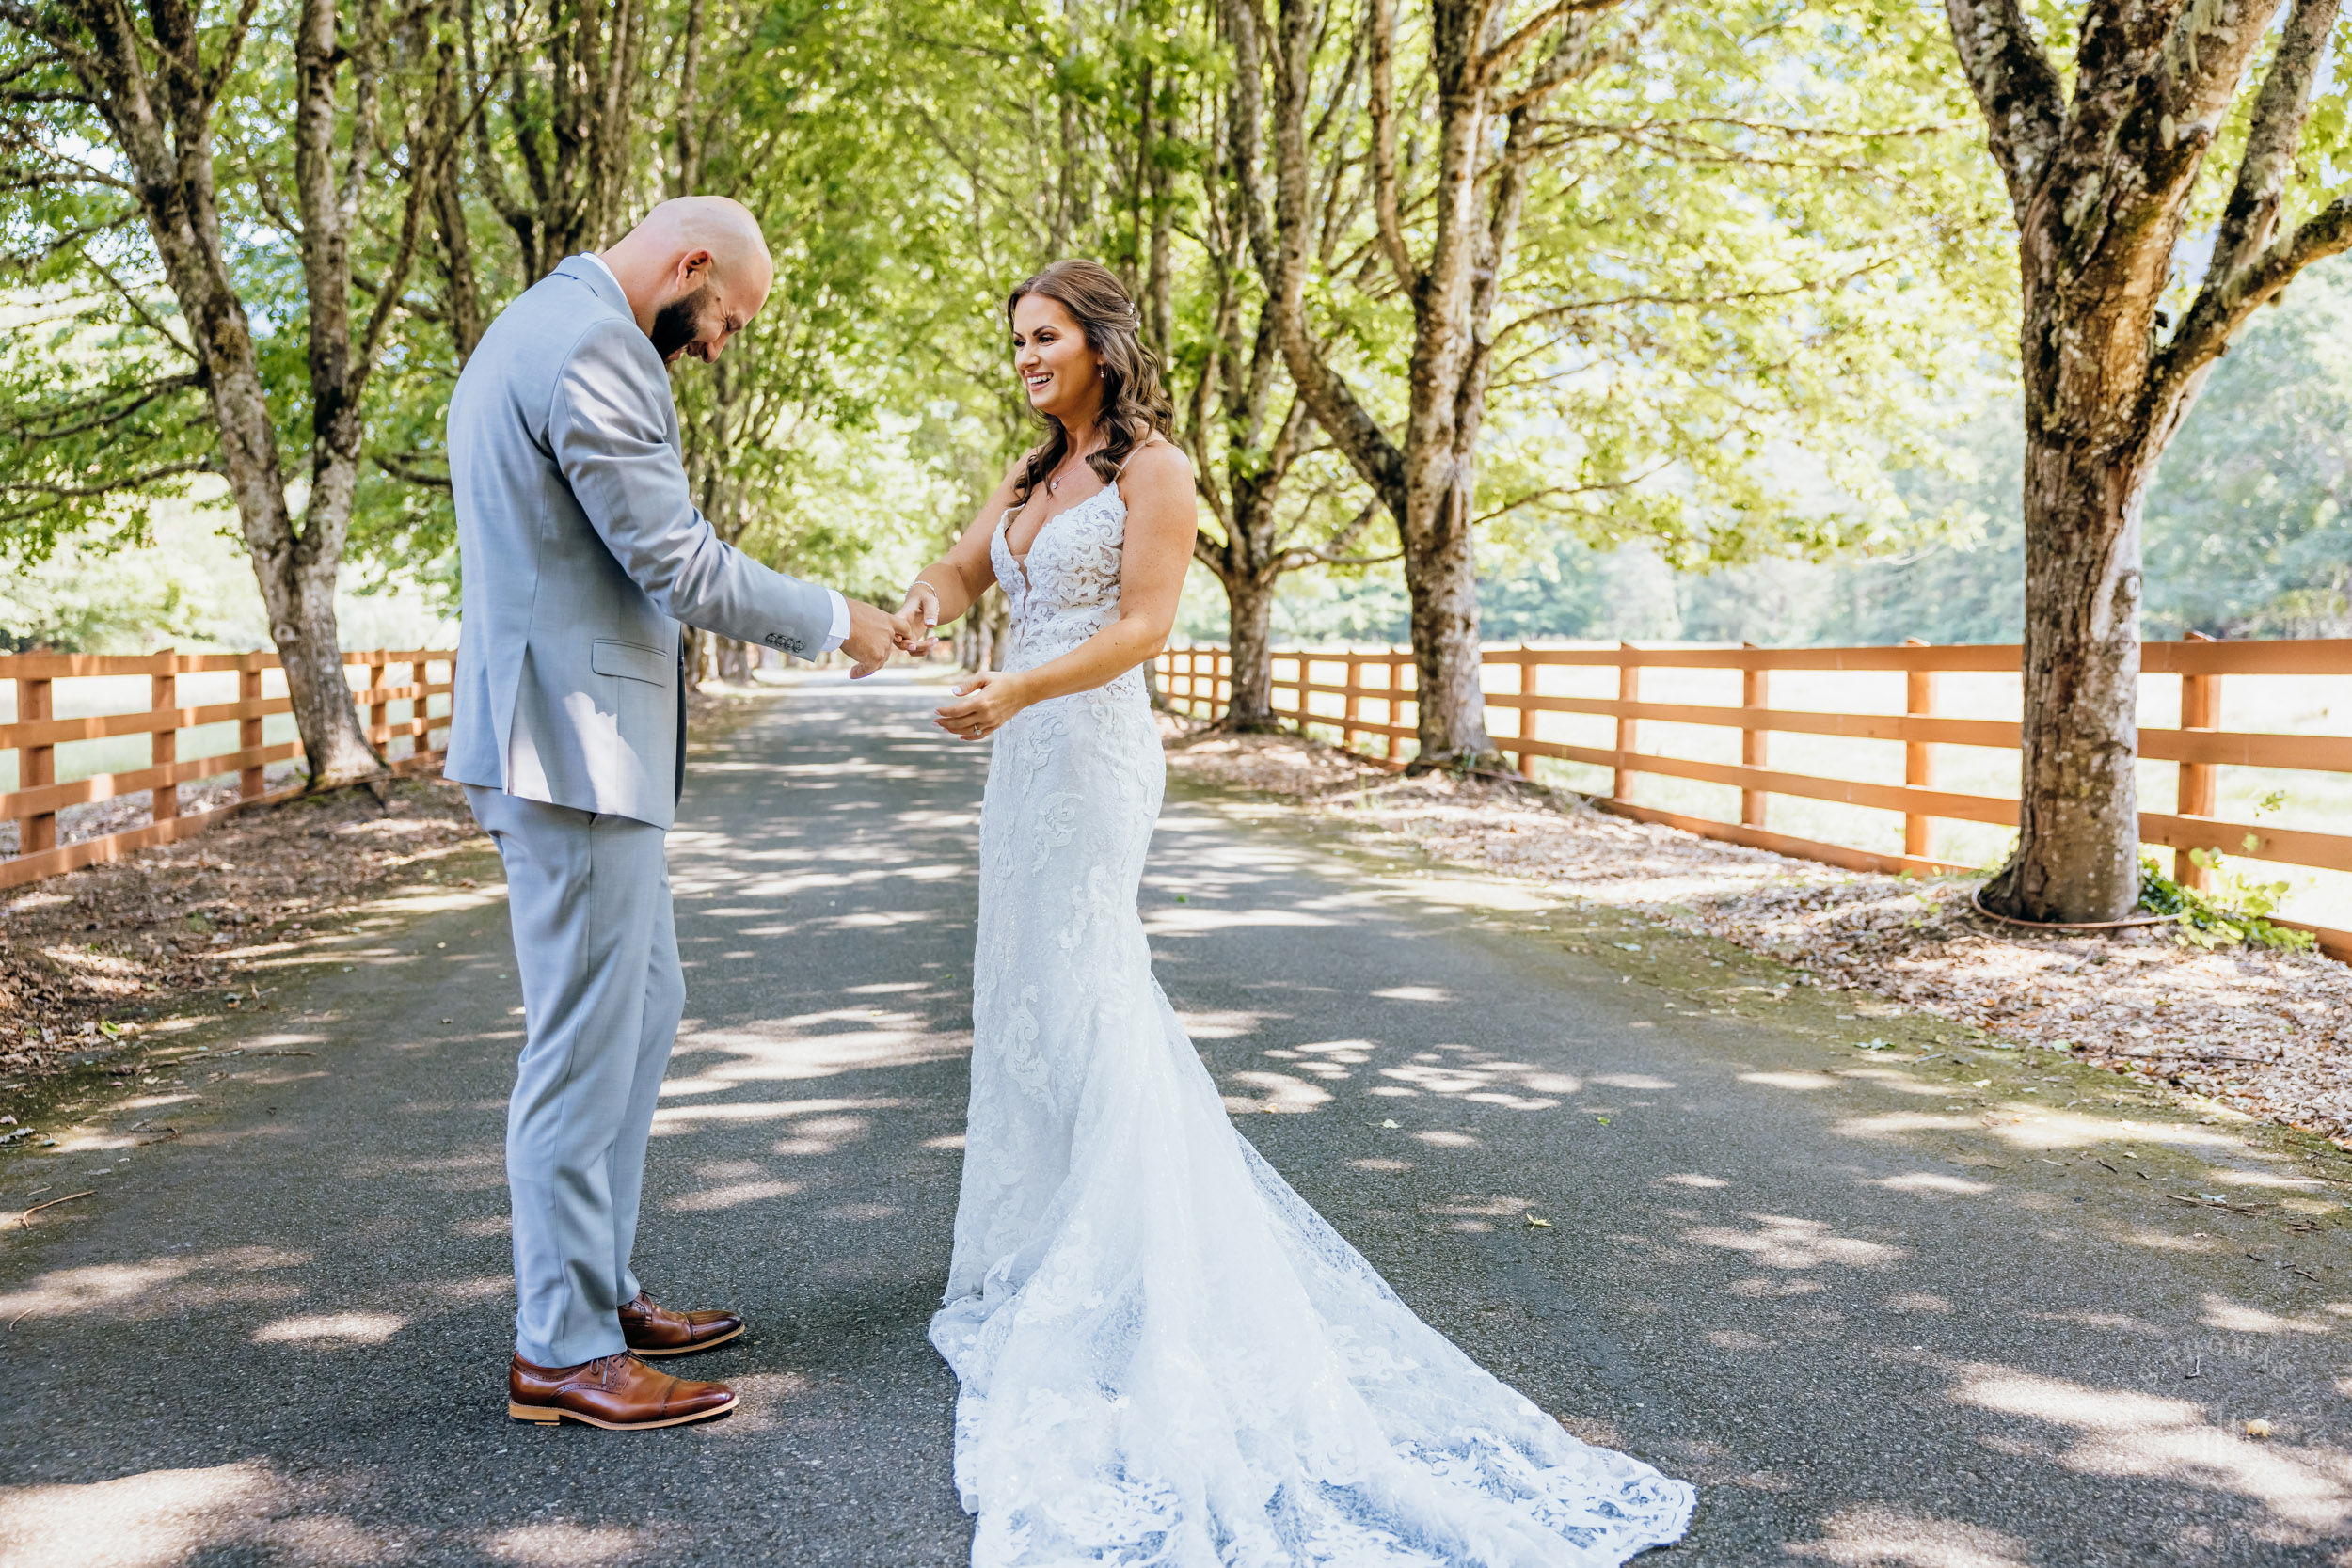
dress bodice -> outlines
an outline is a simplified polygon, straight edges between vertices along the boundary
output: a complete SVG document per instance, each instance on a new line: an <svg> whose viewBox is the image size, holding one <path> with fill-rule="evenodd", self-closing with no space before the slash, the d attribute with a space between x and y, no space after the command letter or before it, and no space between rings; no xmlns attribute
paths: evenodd
<svg viewBox="0 0 2352 1568"><path fill-rule="evenodd" d="M1073 651L1119 618L1126 506L1114 483L1048 519L1037 533L1025 560L1011 555L1008 526L1018 509L1009 509L999 519L991 546L992 563L1009 602L1011 641L1004 667L1015 670L1034 667ZM1140 669L1126 672L1101 689L1117 696L1142 690Z"/></svg>

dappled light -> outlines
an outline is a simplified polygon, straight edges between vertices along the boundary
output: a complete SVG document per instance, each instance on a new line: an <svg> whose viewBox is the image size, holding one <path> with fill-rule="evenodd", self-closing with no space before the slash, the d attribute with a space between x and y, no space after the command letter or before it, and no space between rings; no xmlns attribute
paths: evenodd
<svg viewBox="0 0 2352 1568"><path fill-rule="evenodd" d="M77 1560L121 1568L167 1568L246 1540L254 1521L282 1497L282 1487L265 1463L250 1460L197 1469L160 1470L83 1484L0 1486L0 1560L14 1568Z"/></svg>
<svg viewBox="0 0 2352 1568"><path fill-rule="evenodd" d="M281 1273L308 1264L310 1255L251 1245L192 1256L160 1256L137 1262L89 1265L52 1271L0 1295L0 1316L8 1319L107 1316L150 1318L187 1307L281 1301L299 1295L299 1288L284 1280Z"/></svg>
<svg viewBox="0 0 2352 1568"><path fill-rule="evenodd" d="M2312 1544L2352 1521L2352 1462L2340 1450L2305 1450L2286 1441L2259 1440L2216 1423L2198 1402L2089 1386L1992 1365L1973 1364L1957 1369L1953 1398L1964 1404L2022 1418L2067 1435L2069 1445L2054 1454L2056 1463L2079 1473L2112 1478L2153 1478L2177 1485L2224 1490L2256 1505L2268 1540Z"/></svg>
<svg viewBox="0 0 2352 1568"><path fill-rule="evenodd" d="M2330 1304L2314 1312L2287 1316L2209 1293L2200 1321L2207 1327L2240 1333L2271 1335L2285 1334L2316 1335L2345 1334L2352 1326L2352 1303Z"/></svg>
<svg viewBox="0 0 2352 1568"><path fill-rule="evenodd" d="M494 1560L522 1568L602 1568L636 1561L653 1551L655 1544L647 1530L623 1526L586 1526L557 1522L523 1526L495 1533L485 1542L485 1551Z"/></svg>
<svg viewBox="0 0 2352 1568"><path fill-rule="evenodd" d="M1902 1249L1875 1242L1834 1233L1823 1222L1789 1216L1753 1214L1741 1217L1753 1223L1748 1230L1710 1225L1683 1230L1680 1238L1691 1243L1745 1254L1766 1267L1787 1270L1806 1270L1832 1263L1855 1268L1884 1266L1907 1255Z"/></svg>
<svg viewBox="0 0 2352 1568"><path fill-rule="evenodd" d="M2040 1559L2026 1543L2008 1532L1883 1505L1872 1505L1836 1512L1820 1522L1821 1539L1789 1544L1790 1557L1851 1568L2033 1568Z"/></svg>
<svg viewBox="0 0 2352 1568"><path fill-rule="evenodd" d="M286 1317L265 1323L251 1336L256 1344L291 1344L329 1348L342 1346L374 1346L384 1344L407 1324L405 1317L379 1312L355 1311Z"/></svg>
<svg viewBox="0 0 2352 1568"><path fill-rule="evenodd" d="M1990 1184L1938 1172L1912 1172L1900 1175L1877 1179L1874 1184L1893 1191L1956 1196L1974 1196L1993 1191Z"/></svg>

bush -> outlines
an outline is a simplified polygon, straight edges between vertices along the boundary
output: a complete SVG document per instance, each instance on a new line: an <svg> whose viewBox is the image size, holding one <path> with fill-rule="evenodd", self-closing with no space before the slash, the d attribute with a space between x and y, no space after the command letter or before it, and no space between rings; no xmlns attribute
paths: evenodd
<svg viewBox="0 0 2352 1568"><path fill-rule="evenodd" d="M2285 881L2256 883L2224 865L2220 856L2204 848L2189 851L2191 861L2214 874L2216 885L2210 893L2189 888L2162 874L2153 857L2143 858L2141 904L2153 913L2177 915L2175 929L2180 940L2205 948L2243 945L2287 951L2311 951L2316 940L2310 933L2276 925L2267 918L2291 885Z"/></svg>

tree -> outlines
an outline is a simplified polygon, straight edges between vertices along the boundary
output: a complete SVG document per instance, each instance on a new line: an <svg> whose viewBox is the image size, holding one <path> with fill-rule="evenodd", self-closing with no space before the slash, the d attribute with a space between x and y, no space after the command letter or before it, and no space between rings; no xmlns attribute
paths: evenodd
<svg viewBox="0 0 2352 1568"><path fill-rule="evenodd" d="M99 0L0 0L12 67L6 74L14 181L52 236L40 257L44 276L71 298L109 297L101 316L132 358L105 365L97 400L53 386L46 400L11 410L10 497L55 525L90 519L71 509L203 470L225 480L271 623L314 789L348 783L384 767L359 725L343 671L332 601L363 459L364 403L416 260L430 180L451 143L453 52L434 6L396 14L369 0L344 24L334 0L299 0L290 38L255 39L256 0L212 16L187 0L156 0L141 13ZM276 322L258 339L246 300L273 289L272 308L299 322L300 374L273 374L294 345ZM207 441L147 413L193 391L210 415ZM164 290L141 290L126 274L125 241L141 226ZM300 406L305 461L282 460L283 388ZM100 442L96 472L65 466L90 450L72 437ZM125 425L134 431L122 463L105 437ZM382 178L396 150L407 158L405 180ZM305 490L298 521L289 483ZM223 187L240 203L224 216Z"/></svg>
<svg viewBox="0 0 2352 1568"><path fill-rule="evenodd" d="M1359 565L1391 558L1355 554L1383 509L1354 503L1360 485L1335 454L1291 382L1277 338L1277 321L1249 253L1254 109L1231 84L1223 95L1199 94L1192 103L1204 141L1221 155L1200 161L1196 295L1205 309L1186 312L1189 329L1171 364L1181 441L1193 459L1198 489L1209 515L1194 550L1225 590L1232 680L1220 726L1238 731L1268 731L1277 721L1272 701L1272 626L1277 591L1284 575L1320 565ZM1312 481L1304 499L1286 494L1302 469Z"/></svg>
<svg viewBox="0 0 2352 1568"><path fill-rule="evenodd" d="M1729 562L1779 545L1821 553L1902 521L1877 464L1921 449L1942 344L1963 334L1979 303L1966 299L1983 204L1931 119L1939 87L1918 43L1934 36L1901 4L1756 1L1730 8L1607 0L1433 0L1410 8L1372 0L1280 0L1269 29L1244 0L1224 0L1239 92L1262 97L1272 190L1252 216L1252 248L1273 303L1283 357L1310 412L1393 518L1403 547L1418 677L1420 767L1495 764L1479 688L1477 543L1482 527L1514 517L1559 520L1597 540L1656 536L1681 564ZM1807 501L1773 477L1800 451L1843 493Z"/></svg>
<svg viewBox="0 0 2352 1568"><path fill-rule="evenodd" d="M2137 900L2137 705L2143 499L2157 460L2235 333L2305 266L2352 245L2352 193L2318 201L2343 117L2331 111L2326 135L2305 145L2340 0L2094 0L2080 8L2070 58L2054 57L2015 0L1947 0L1951 30L2015 213L2022 299L2020 341L2024 377L2026 591L2022 804L2018 850L1985 892L1990 908L2033 921L2101 921L2123 917ZM2196 219L2211 220L2211 253L2193 290L2179 280L2184 235ZM2265 54L2258 87L2241 91ZM2216 179L2234 151L2235 173Z"/></svg>

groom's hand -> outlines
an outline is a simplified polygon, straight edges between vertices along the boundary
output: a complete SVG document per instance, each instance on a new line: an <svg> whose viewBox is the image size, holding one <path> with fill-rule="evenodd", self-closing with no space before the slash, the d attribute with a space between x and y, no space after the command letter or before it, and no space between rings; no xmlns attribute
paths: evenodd
<svg viewBox="0 0 2352 1568"><path fill-rule="evenodd" d="M886 664L903 629L901 621L861 600L850 599L850 627L839 648L852 659L851 679L860 679L871 674Z"/></svg>

